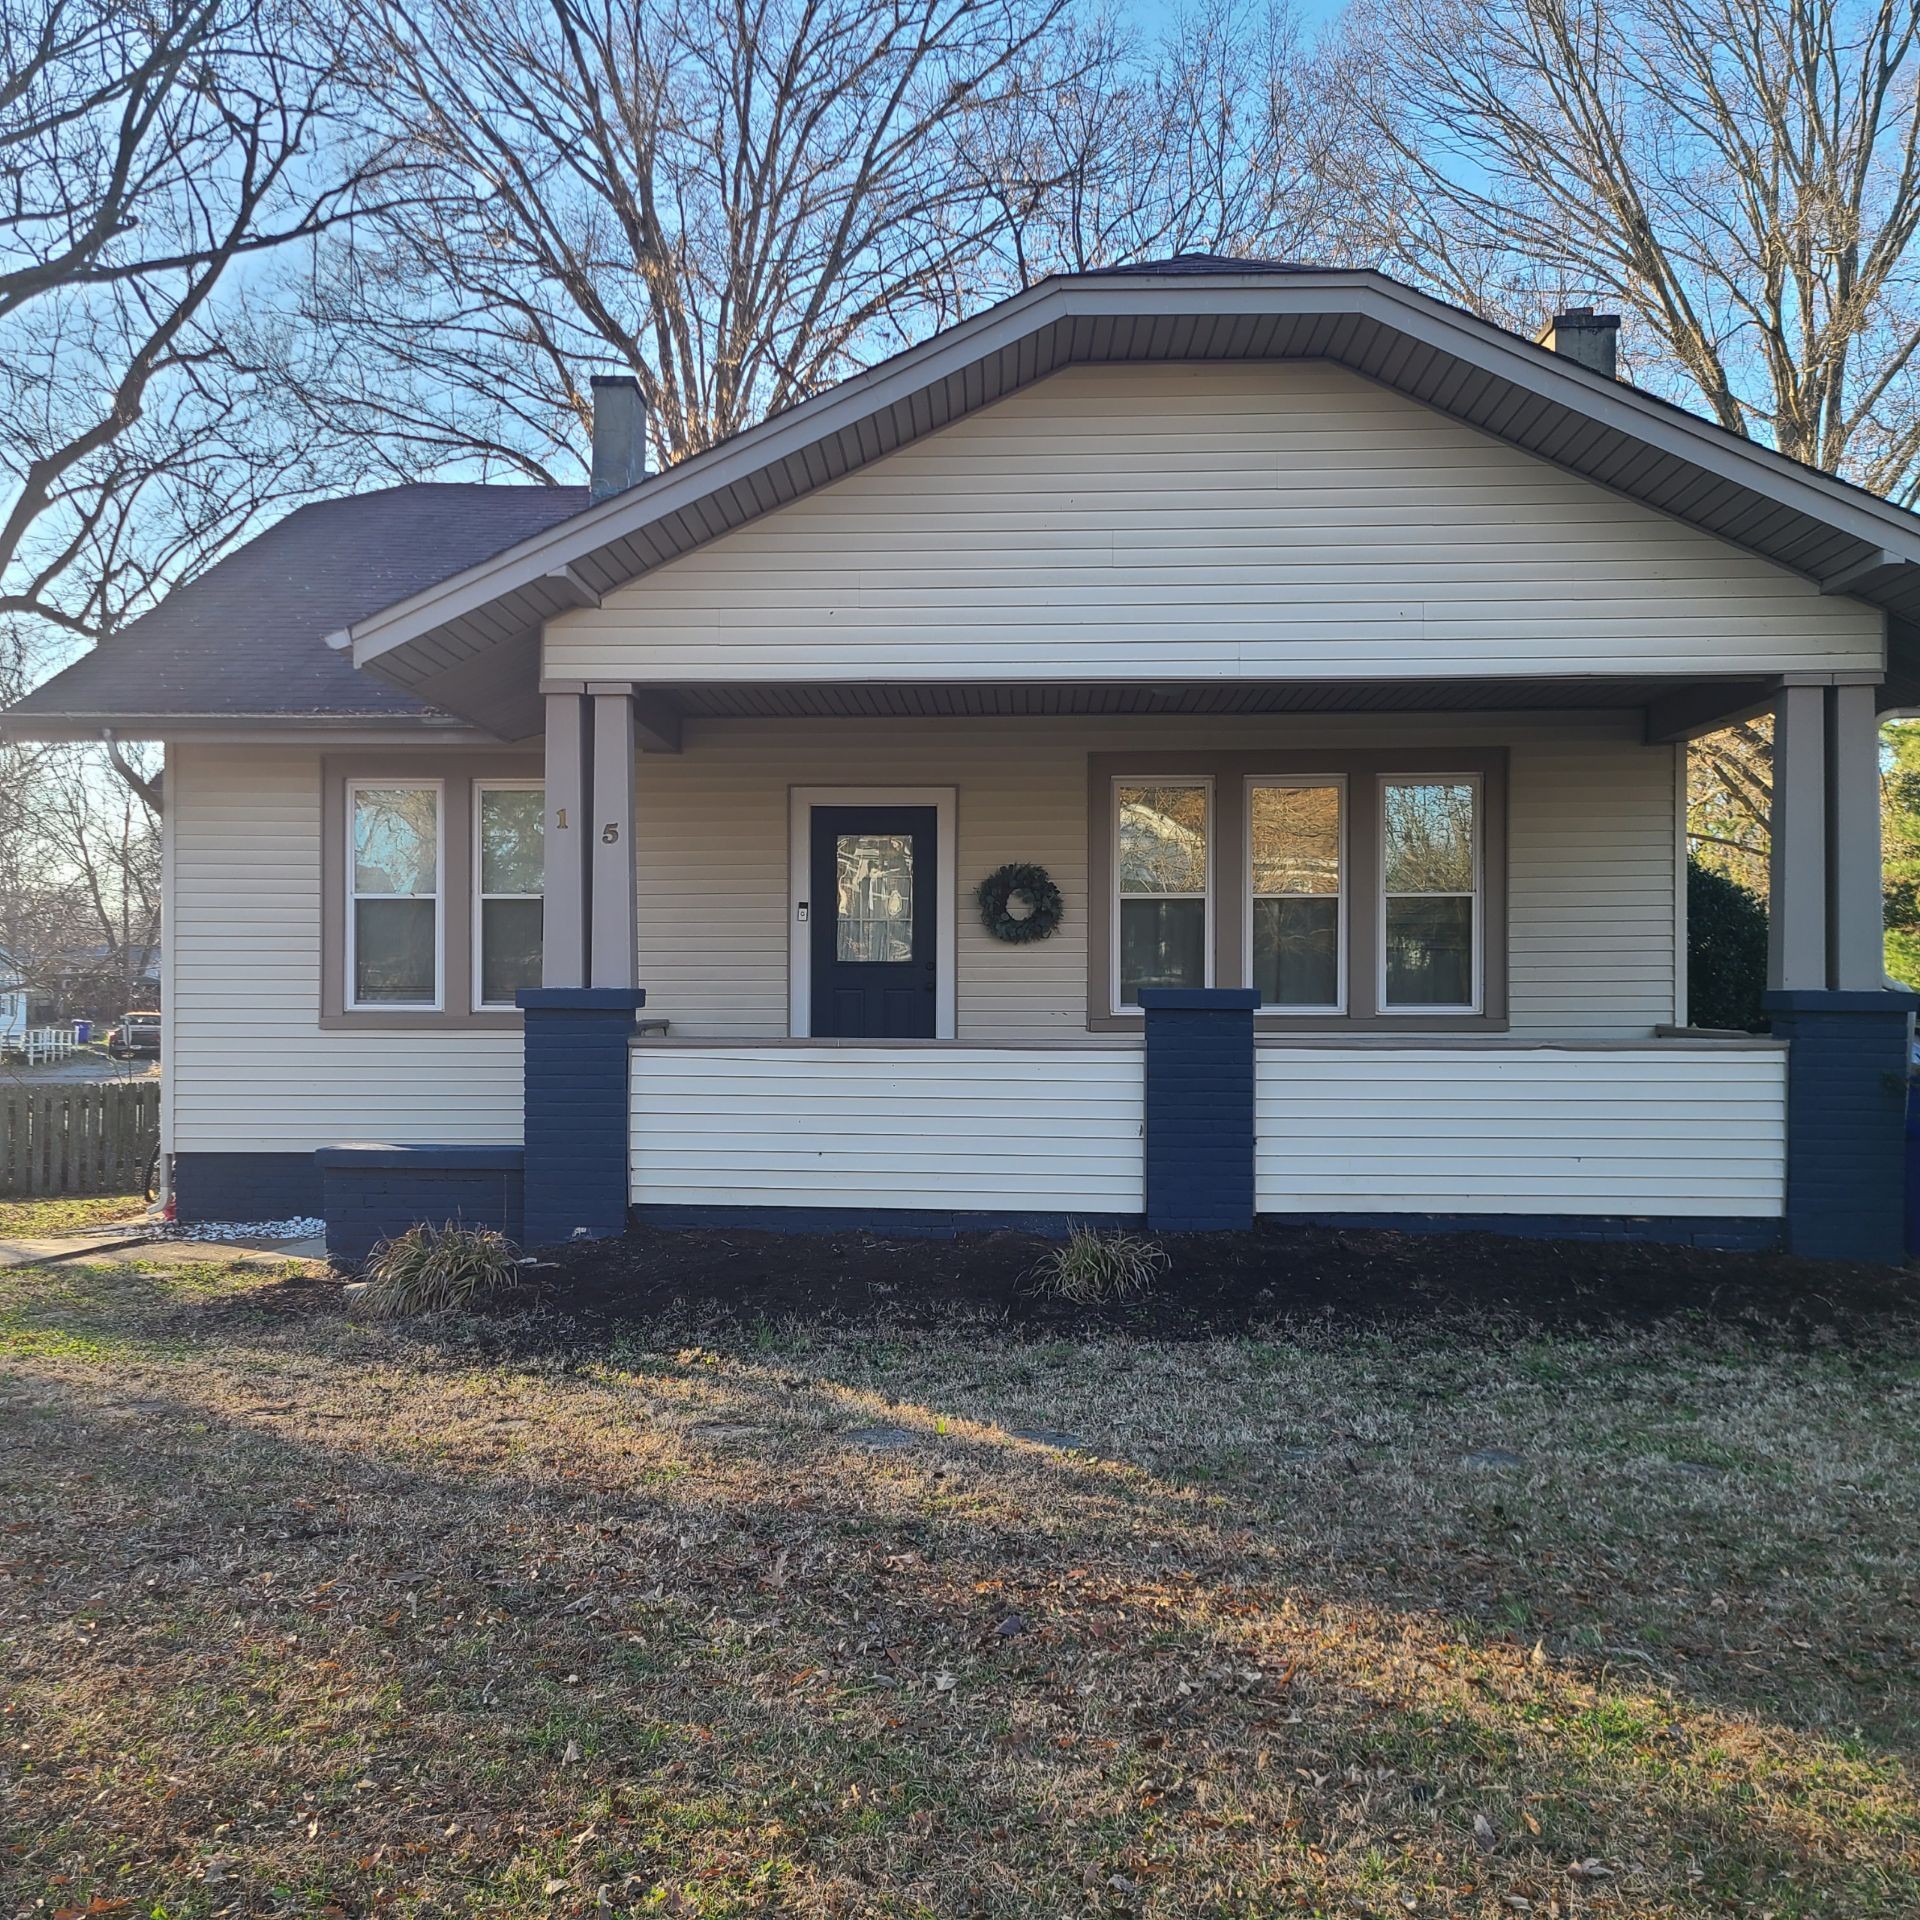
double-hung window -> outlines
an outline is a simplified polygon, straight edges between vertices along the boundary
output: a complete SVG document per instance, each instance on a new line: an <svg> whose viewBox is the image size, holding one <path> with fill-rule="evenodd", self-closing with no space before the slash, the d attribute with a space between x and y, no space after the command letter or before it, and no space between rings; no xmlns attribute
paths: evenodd
<svg viewBox="0 0 1920 1920"><path fill-rule="evenodd" d="M1480 1005L1481 844L1479 779L1471 777L1386 777L1381 782L1381 899L1380 1008L1385 1013L1477 1012Z"/></svg>
<svg viewBox="0 0 1920 1920"><path fill-rule="evenodd" d="M349 883L346 968L350 1009L438 1009L443 1002L442 785L438 780L349 782L347 791Z"/></svg>
<svg viewBox="0 0 1920 1920"><path fill-rule="evenodd" d="M1253 779L1248 788L1250 984L1259 991L1262 1007L1289 1012L1340 1013L1345 1007L1345 782L1340 778Z"/></svg>
<svg viewBox="0 0 1920 1920"><path fill-rule="evenodd" d="M1212 781L1139 781L1120 779L1113 783L1115 902L1115 1009L1137 1007L1142 987L1195 988L1211 984Z"/></svg>
<svg viewBox="0 0 1920 1920"><path fill-rule="evenodd" d="M476 1010L512 1008L518 990L541 984L544 851L543 846L544 788L536 781L475 781L473 787L474 910L472 915L474 1003Z"/></svg>

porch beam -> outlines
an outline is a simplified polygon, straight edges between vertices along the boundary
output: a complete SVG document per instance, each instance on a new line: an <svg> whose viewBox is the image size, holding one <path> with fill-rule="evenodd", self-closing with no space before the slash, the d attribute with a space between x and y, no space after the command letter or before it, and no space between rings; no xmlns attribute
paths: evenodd
<svg viewBox="0 0 1920 1920"><path fill-rule="evenodd" d="M585 691L594 696L624 694L630 697L633 710L636 744L641 752L678 754L682 747L682 715L680 707L669 694L644 690L628 682L588 682Z"/></svg>
<svg viewBox="0 0 1920 1920"><path fill-rule="evenodd" d="M1768 988L1774 991L1825 990L1827 973L1826 690L1816 686L1782 687L1775 704L1769 923Z"/></svg>
<svg viewBox="0 0 1920 1920"><path fill-rule="evenodd" d="M549 693L545 700L544 891L542 981L547 988L582 988L587 984L588 832L590 743L587 700L576 693Z"/></svg>
<svg viewBox="0 0 1920 1920"><path fill-rule="evenodd" d="M590 984L595 988L631 989L637 985L636 867L634 845L636 731L633 698L624 691L592 694L593 723L589 962Z"/></svg>
<svg viewBox="0 0 1920 1920"><path fill-rule="evenodd" d="M1688 741L1764 712L1773 704L1779 682L1770 679L1708 682L1684 687L1656 696L1647 705L1645 738L1648 745L1674 744Z"/></svg>
<svg viewBox="0 0 1920 1920"><path fill-rule="evenodd" d="M1885 984L1877 689L1847 684L1827 690L1825 757L1827 784L1827 850L1829 885L1828 946L1829 985L1836 990L1880 990Z"/></svg>

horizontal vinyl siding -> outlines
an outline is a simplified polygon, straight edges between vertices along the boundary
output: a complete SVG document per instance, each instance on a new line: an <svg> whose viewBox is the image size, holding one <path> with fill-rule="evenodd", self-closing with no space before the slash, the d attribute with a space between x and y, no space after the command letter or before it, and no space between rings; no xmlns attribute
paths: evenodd
<svg viewBox="0 0 1920 1920"><path fill-rule="evenodd" d="M692 721L682 755L640 757L636 811L639 965L651 1012L671 1019L675 1035L722 1039L780 1038L788 1031L787 791L794 785L950 785L957 790L958 869L943 899L958 920L957 1038L981 1041L1085 1037L1088 918L1087 755L1095 753L1237 750L1258 745L1287 751L1509 746L1511 758L1509 822L1511 1017L1515 1032L1560 1038L1633 1038L1674 1017L1676 843L1674 750L1641 745L1637 715L1466 721L1384 716L1194 720ZM1065 918L1052 939L1019 948L993 940L981 926L971 893L987 872L1014 860L1042 863L1065 894Z"/></svg>
<svg viewBox="0 0 1920 1920"><path fill-rule="evenodd" d="M711 1048L638 1047L633 1055L631 1166L634 1204L898 1209L939 1211L1137 1213L1143 1207L1143 1055L1138 1047L1039 1049L779 1047Z"/></svg>
<svg viewBox="0 0 1920 1920"><path fill-rule="evenodd" d="M521 1044L518 1032L345 1032L320 1030L320 756L291 748L223 749L175 746L168 751L168 786L174 893L167 935L172 963L171 1054L175 1152L295 1152L358 1138L413 1144L493 1144L519 1141L521 1133Z"/></svg>
<svg viewBox="0 0 1920 1920"><path fill-rule="evenodd" d="M1263 1213L1380 1212L1776 1217L1783 1211L1785 1167L1785 1055L1782 1051L1715 1049L1672 1043L1641 1052L1455 1047L1397 1050L1261 1045L1256 1061L1256 1206Z"/></svg>
<svg viewBox="0 0 1920 1920"><path fill-rule="evenodd" d="M1327 363L1070 368L723 537L547 627L545 669L551 676L702 681L1345 678L1869 668L1882 664L1882 617L1767 562Z"/></svg>

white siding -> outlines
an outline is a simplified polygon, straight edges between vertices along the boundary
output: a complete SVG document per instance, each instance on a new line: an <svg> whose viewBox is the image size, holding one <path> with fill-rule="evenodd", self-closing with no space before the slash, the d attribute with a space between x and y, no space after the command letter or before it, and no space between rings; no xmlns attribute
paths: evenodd
<svg viewBox="0 0 1920 1920"><path fill-rule="evenodd" d="M1783 1210L1785 1166L1785 1052L1666 1043L1643 1050L1261 1045L1256 1062L1256 1205L1262 1213L1582 1214L1616 1216L1778 1216Z"/></svg>
<svg viewBox="0 0 1920 1920"><path fill-rule="evenodd" d="M1306 363L1071 368L727 535L547 627L545 666L549 676L699 681L1322 678L1879 668L1883 655L1881 614L1786 571L1335 366Z"/></svg>
<svg viewBox="0 0 1920 1920"><path fill-rule="evenodd" d="M632 1057L631 1200L640 1205L812 1207L1004 1212L1138 1213L1143 1208L1143 1055L1137 1046L1062 1049L937 1047L880 1048L823 1046L710 1048L639 1046Z"/></svg>
<svg viewBox="0 0 1920 1920"><path fill-rule="evenodd" d="M300 1152L331 1142L368 1138L406 1144L491 1144L519 1140L521 1131L521 1046L518 1032L344 1032L319 1029L321 769L319 752L290 747L231 749L175 746L168 754L168 798L173 894L167 936L172 972L169 1076L173 1091L174 1152Z"/></svg>
<svg viewBox="0 0 1920 1920"><path fill-rule="evenodd" d="M690 723L682 755L640 757L636 826L640 976L654 1012L672 1019L675 1036L738 1039L782 1037L788 1030L787 810L790 785L954 785L959 856L949 895L958 930L958 1039L1063 1039L1085 1035L1088 902L1086 762L1089 752L1271 749L1339 751L1503 745L1510 747L1510 999L1515 1032L1560 1038L1634 1038L1675 1017L1675 750L1641 745L1636 715L1428 720L1384 715L1240 720L711 721ZM970 895L982 876L1013 859L1042 863L1066 894L1066 919L1053 939L1021 948L996 942L982 930Z"/></svg>

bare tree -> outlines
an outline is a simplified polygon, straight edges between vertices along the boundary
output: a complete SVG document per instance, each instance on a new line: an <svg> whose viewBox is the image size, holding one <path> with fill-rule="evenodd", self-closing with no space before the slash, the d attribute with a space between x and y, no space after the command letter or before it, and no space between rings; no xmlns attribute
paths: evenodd
<svg viewBox="0 0 1920 1920"><path fill-rule="evenodd" d="M1622 346L1635 380L1702 408L1723 425L1908 504L1920 496L1920 264L1912 245L1920 214L1920 0L1440 0L1419 8L1361 0L1351 17L1342 69L1347 105L1371 137L1370 162L1355 174L1355 191L1383 257L1461 303L1528 330L1568 293L1619 305L1628 318Z"/></svg>
<svg viewBox="0 0 1920 1920"><path fill-rule="evenodd" d="M1000 246L1012 283L1192 251L1337 262L1348 255L1346 208L1335 160L1348 138L1327 64L1310 46L1292 7L1269 0L1205 0L1148 38L1101 20L1067 22L1041 52L1040 81L1009 100L1006 135L960 157L979 171L982 195L1004 215Z"/></svg>
<svg viewBox="0 0 1920 1920"><path fill-rule="evenodd" d="M88 641L111 629L159 587L201 565L270 503L317 484L306 423L276 420L260 378L275 349L275 323L250 309L246 283L255 257L324 228L359 202L385 163L345 117L350 98L338 43L305 0L168 0L133 8L114 0L0 0L0 633L18 654L57 635Z"/></svg>

